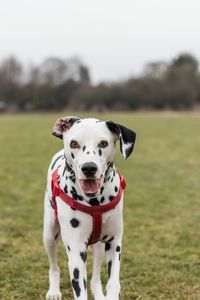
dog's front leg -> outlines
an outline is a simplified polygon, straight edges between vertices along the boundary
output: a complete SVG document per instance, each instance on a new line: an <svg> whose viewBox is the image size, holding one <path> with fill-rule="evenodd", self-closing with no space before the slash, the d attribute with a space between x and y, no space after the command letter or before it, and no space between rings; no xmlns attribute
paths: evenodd
<svg viewBox="0 0 200 300"><path fill-rule="evenodd" d="M106 254L107 267L109 279L107 284L106 287L107 294L106 295L106 300L117 300L119 299L120 289L121 289L119 277L120 271L121 248L121 238L116 239L116 237L112 242L108 243L107 242L105 246Z"/></svg>
<svg viewBox="0 0 200 300"><path fill-rule="evenodd" d="M44 227L43 238L44 244L49 260L50 265L49 272L49 289L46 295L46 300L61 300L62 296L60 290L60 270L57 263L57 246L59 238L60 233L60 229L58 221L54 219L54 212L50 206L49 205L49 200L47 192L45 194L45 204L44 223Z"/></svg>
<svg viewBox="0 0 200 300"><path fill-rule="evenodd" d="M94 256L93 265L93 269L91 281L90 286L91 286L91 290L95 300L105 300L105 296L104 296L102 287L101 278L101 267L103 258L105 254L105 246L103 243L99 243L99 242L93 245L93 258Z"/></svg>
<svg viewBox="0 0 200 300"><path fill-rule="evenodd" d="M68 260L68 264L70 276L71 281L74 295L74 299L83 300L87 300L87 281L86 266L87 254L86 245L77 245L79 244L67 248Z"/></svg>

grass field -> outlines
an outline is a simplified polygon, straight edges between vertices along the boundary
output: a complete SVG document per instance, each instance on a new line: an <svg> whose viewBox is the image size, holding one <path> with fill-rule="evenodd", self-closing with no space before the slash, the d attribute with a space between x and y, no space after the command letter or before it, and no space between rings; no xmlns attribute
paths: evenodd
<svg viewBox="0 0 200 300"><path fill-rule="evenodd" d="M117 153L117 165L126 178L127 182L124 216L125 229L124 234L122 264L121 268L122 300L143 299L181 299L200 299L200 115L196 114L116 114L98 116L104 119L112 119L130 127L137 132L137 140L134 155L126 161ZM62 147L61 141L51 136L52 125L59 115L39 115L0 116L0 260L0 299L7 300L17 299L28 300L43 299L48 287L48 261L43 248L42 239L43 194L46 182L46 173L49 162L53 153ZM60 244L59 251L59 262L62 272L61 286L63 294L63 299L73 299L70 284L64 248ZM89 251L88 266L89 278L91 273L91 251ZM102 278L105 285L107 277L104 266Z"/></svg>

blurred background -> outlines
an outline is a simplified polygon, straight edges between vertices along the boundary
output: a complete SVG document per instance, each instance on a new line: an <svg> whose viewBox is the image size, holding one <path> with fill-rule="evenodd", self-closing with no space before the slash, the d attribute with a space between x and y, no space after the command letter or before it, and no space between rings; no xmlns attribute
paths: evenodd
<svg viewBox="0 0 200 300"><path fill-rule="evenodd" d="M80 1L53 0L33 1L29 0L7 1L0 0L0 112L56 111L61 110L96 111L167 110L194 110L199 109L200 99L200 73L199 69L200 49L200 20L199 16L200 4L197 0L171 0L167 1L153 0L111 0L96 1L92 0Z"/></svg>

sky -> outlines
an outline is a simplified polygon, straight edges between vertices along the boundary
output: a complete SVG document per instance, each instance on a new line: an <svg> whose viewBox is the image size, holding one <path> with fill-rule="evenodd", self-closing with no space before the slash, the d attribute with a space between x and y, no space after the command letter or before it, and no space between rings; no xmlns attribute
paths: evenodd
<svg viewBox="0 0 200 300"><path fill-rule="evenodd" d="M183 52L190 52L200 60L200 0L194 0L70 0L0 0L0 61L10 55L16 55L24 65L39 64L47 57L69 58L78 55L89 68L94 83L124 79L141 73L146 63L161 60L168 61Z"/></svg>

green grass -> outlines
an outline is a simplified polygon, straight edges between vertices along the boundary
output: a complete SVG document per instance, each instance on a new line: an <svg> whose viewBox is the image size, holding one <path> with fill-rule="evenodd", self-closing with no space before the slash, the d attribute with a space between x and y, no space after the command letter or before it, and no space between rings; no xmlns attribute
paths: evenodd
<svg viewBox="0 0 200 300"><path fill-rule="evenodd" d="M137 114L124 114L102 115L101 118L115 120L134 129L137 133L137 140L134 155L124 162L118 151L117 158L117 166L127 179L127 188L125 194L123 256L121 270L122 300L142 299L146 300L151 299L200 299L200 114ZM48 287L48 261L43 248L42 239L43 194L45 188L47 167L53 153L62 147L61 141L51 136L52 125L59 115L39 115L0 116L0 205L0 299L6 300L19 299L43 299ZM59 262L62 272L61 285L64 299L73 299L70 284L64 248L60 244L59 251ZM91 275L91 251L89 251L88 268L88 274ZM104 285L107 277L104 265L103 278Z"/></svg>

